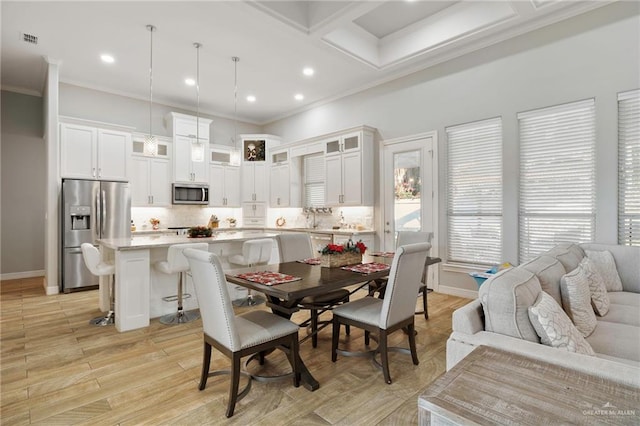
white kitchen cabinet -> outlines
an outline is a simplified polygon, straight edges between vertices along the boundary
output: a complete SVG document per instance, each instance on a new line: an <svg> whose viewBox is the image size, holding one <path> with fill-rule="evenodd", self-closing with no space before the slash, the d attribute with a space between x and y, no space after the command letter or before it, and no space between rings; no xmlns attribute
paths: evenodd
<svg viewBox="0 0 640 426"><path fill-rule="evenodd" d="M364 128L361 130L334 136L325 140L325 189L326 205L331 206L350 206L373 205L373 129Z"/></svg>
<svg viewBox="0 0 640 426"><path fill-rule="evenodd" d="M333 234L333 244L342 244L346 243L350 239L355 243L361 240L367 248L367 252L375 251L374 243L375 244L374 238L375 240L374 235L353 235Z"/></svg>
<svg viewBox="0 0 640 426"><path fill-rule="evenodd" d="M131 192L131 199L132 207L144 207L148 206L161 207L171 205L171 165L169 159L139 156L132 156L132 163L130 180Z"/></svg>
<svg viewBox="0 0 640 426"><path fill-rule="evenodd" d="M210 164L209 176L210 180L209 189L209 206L214 207L240 207L240 190L239 186L240 180L240 167L222 164Z"/></svg>
<svg viewBox="0 0 640 426"><path fill-rule="evenodd" d="M290 177L290 168L288 163L276 164L270 167L270 207L289 207L290 203L291 180Z"/></svg>
<svg viewBox="0 0 640 426"><path fill-rule="evenodd" d="M174 182L191 183L208 183L209 163L208 159L209 151L209 140L211 120L188 115L171 112L167 117L167 121L170 125L172 131L174 144L173 159L173 170Z"/></svg>
<svg viewBox="0 0 640 426"><path fill-rule="evenodd" d="M266 204L262 202L242 202L243 222L242 226L247 227L264 227L266 222Z"/></svg>
<svg viewBox="0 0 640 426"><path fill-rule="evenodd" d="M268 195L268 177L266 165L264 161L257 161L255 162L244 162L241 167L241 197L242 201L253 202L266 202Z"/></svg>
<svg viewBox="0 0 640 426"><path fill-rule="evenodd" d="M60 127L61 159L61 177L67 178L124 181L128 181L127 168L131 151L131 132L115 130L81 124L61 122Z"/></svg>

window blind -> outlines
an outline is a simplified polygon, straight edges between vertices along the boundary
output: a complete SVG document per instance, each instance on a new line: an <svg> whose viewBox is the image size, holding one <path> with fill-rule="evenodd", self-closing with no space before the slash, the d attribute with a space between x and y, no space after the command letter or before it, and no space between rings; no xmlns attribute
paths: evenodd
<svg viewBox="0 0 640 426"><path fill-rule="evenodd" d="M448 189L447 193L448 235L447 254L448 262L488 265L502 263L502 123L500 117L446 128L448 148Z"/></svg>
<svg viewBox="0 0 640 426"><path fill-rule="evenodd" d="M325 206L324 156L320 154L304 156L304 202L304 207Z"/></svg>
<svg viewBox="0 0 640 426"><path fill-rule="evenodd" d="M619 244L636 246L640 246L640 89L618 94L618 150L619 164L618 169L619 173L618 182L618 220Z"/></svg>
<svg viewBox="0 0 640 426"><path fill-rule="evenodd" d="M521 264L562 242L585 242L594 240L595 228L595 103L593 99L536 110L518 114L520 139L520 191L519 214L520 247L519 254Z"/></svg>

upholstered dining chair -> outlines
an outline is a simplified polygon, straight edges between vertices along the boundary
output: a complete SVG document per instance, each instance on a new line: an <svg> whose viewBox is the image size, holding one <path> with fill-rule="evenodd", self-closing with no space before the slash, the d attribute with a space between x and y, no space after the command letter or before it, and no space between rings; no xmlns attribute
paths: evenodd
<svg viewBox="0 0 640 426"><path fill-rule="evenodd" d="M310 325L311 329L311 333L312 347L317 347L317 339L318 327L320 323L319 318L320 313L331 309L335 306L349 301L350 292L346 289L336 289L325 294L313 296L308 296L302 299L297 307L310 311L310 316L309 320L302 323L302 326ZM280 258L280 262L290 262L315 257L310 237L308 233L284 233L276 236Z"/></svg>
<svg viewBox="0 0 640 426"><path fill-rule="evenodd" d="M426 242L431 243L433 236L433 232L415 231L397 231L396 248L405 245ZM424 314L425 319L428 319L428 304L427 295L429 291L427 287L428 277L428 267L423 267L423 273L421 276L421 283L418 294L422 294L422 300L423 310L421 311L415 312L415 314ZM375 281L375 284L369 286L369 293L372 294L377 291L381 294L380 298L384 296L384 290L386 283L386 279L380 279Z"/></svg>
<svg viewBox="0 0 640 426"><path fill-rule="evenodd" d="M398 247L395 253L391 267L384 297L383 299L368 296L336 307L333 311L332 359L334 363L337 359L340 328L342 324L349 325L364 329L365 346L369 343L370 333L376 334L378 339L378 347L372 354L380 353L382 369L386 383L391 384L391 379L389 371L387 336L400 329L406 328L413 364L418 365L419 361L417 356L415 339L414 326L415 296L418 290L423 268L431 245L427 243L405 245Z"/></svg>
<svg viewBox="0 0 640 426"><path fill-rule="evenodd" d="M230 389L226 417L232 417L237 402L248 393L251 383L251 377L245 388L239 394L240 358L276 348L284 351L293 370L293 385L298 388L300 381L300 373L298 363L298 328L297 324L269 312L261 310L253 310L239 316L235 315L228 291L226 279L219 259L215 254L193 249L188 249L183 252L189 263L201 314L204 337L204 355L199 389L204 391L208 377L228 373L219 371L209 372L212 346L230 359L232 364Z"/></svg>

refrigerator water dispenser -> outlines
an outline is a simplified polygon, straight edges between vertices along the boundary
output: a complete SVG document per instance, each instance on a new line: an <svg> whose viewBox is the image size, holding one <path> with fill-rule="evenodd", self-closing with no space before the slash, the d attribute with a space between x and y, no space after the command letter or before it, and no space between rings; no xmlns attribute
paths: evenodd
<svg viewBox="0 0 640 426"><path fill-rule="evenodd" d="M91 208L88 206L70 206L71 226L71 230L85 230L90 229L90 212Z"/></svg>

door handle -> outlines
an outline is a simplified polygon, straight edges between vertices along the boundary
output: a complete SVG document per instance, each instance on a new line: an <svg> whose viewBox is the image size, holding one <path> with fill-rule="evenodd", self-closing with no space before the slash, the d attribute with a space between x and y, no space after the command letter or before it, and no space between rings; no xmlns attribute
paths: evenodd
<svg viewBox="0 0 640 426"><path fill-rule="evenodd" d="M106 191L102 190L102 203L101 207L102 211L101 210L100 225L100 235L101 239L103 237L104 229L104 224L106 217Z"/></svg>
<svg viewBox="0 0 640 426"><path fill-rule="evenodd" d="M385 233L390 234L391 232L391 231L387 229L387 230L384 231Z"/></svg>

